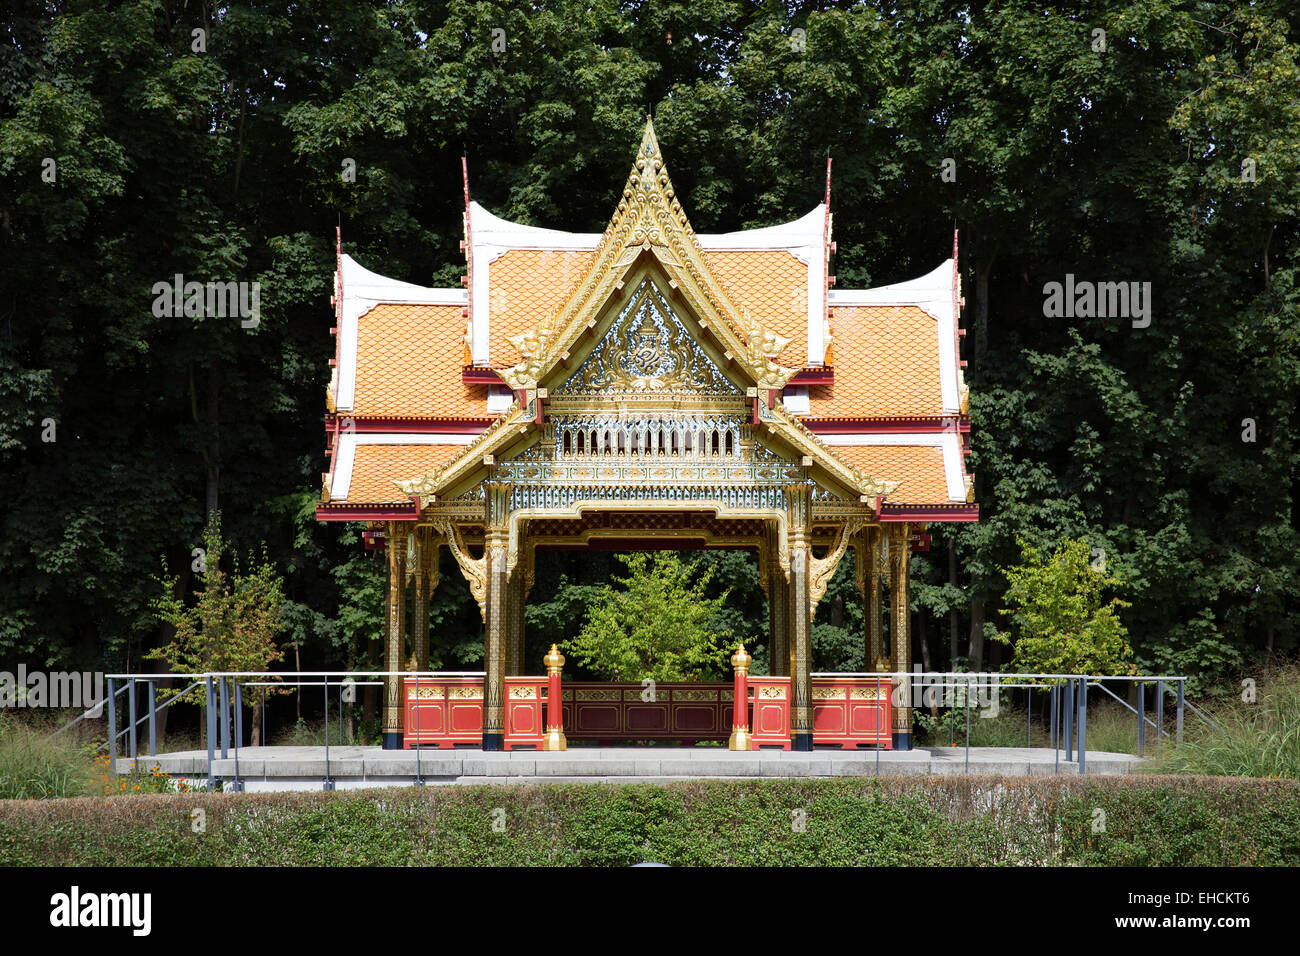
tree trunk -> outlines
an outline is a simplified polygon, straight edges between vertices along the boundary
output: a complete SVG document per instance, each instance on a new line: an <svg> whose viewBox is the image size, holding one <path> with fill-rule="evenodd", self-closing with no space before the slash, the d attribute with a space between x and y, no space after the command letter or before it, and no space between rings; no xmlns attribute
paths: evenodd
<svg viewBox="0 0 1300 956"><path fill-rule="evenodd" d="M983 667L984 627L984 599L972 597L971 604L971 617L969 643L969 666L972 671L979 672ZM972 591L976 590L979 584L978 580L972 583Z"/></svg>
<svg viewBox="0 0 1300 956"><path fill-rule="evenodd" d="M260 693L254 700L252 710L250 746L260 746L262 742L262 730L263 710Z"/></svg>
<svg viewBox="0 0 1300 956"><path fill-rule="evenodd" d="M923 671L927 673L933 672L932 659L925 624L925 616L923 611L917 610L914 615L914 624L913 629L918 638ZM927 688L930 714L933 720L938 721L938 706L935 689Z"/></svg>
<svg viewBox="0 0 1300 956"><path fill-rule="evenodd" d="M209 517L218 510L219 501L218 496L220 465L219 406L219 378L215 366L209 370L207 389L207 403L206 413L209 430L206 458L207 471L206 482L206 506Z"/></svg>
<svg viewBox="0 0 1300 956"><path fill-rule="evenodd" d="M364 689L362 723L364 733L369 734L375 725L378 700L378 688L369 681ZM378 659L380 644L377 639L373 638L367 642L367 660L369 665L372 669L376 664Z"/></svg>
<svg viewBox="0 0 1300 956"><path fill-rule="evenodd" d="M959 655L959 612L955 607L949 610L949 668L955 670ZM953 588L957 588L957 564L955 550L955 542L950 539L948 543L948 581Z"/></svg>
<svg viewBox="0 0 1300 956"><path fill-rule="evenodd" d="M989 296L988 290L991 272L997 257L997 243L993 242L987 249L980 249L978 241L975 259L976 310L969 361L973 371L976 367L976 361L987 346L988 336Z"/></svg>

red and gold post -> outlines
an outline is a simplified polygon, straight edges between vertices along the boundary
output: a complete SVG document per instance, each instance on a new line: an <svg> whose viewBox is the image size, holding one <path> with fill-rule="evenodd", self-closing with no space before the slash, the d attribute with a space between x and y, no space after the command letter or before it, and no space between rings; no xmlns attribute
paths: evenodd
<svg viewBox="0 0 1300 956"><path fill-rule="evenodd" d="M561 672L565 659L554 643L549 653L544 657L544 663L548 669L548 691L547 724L542 747L543 751L565 751L568 745L563 730L563 709L561 679Z"/></svg>
<svg viewBox="0 0 1300 956"><path fill-rule="evenodd" d="M731 658L731 663L735 671L735 677L733 703L733 728L729 741L729 749L737 751L749 751L754 749L753 739L748 727L748 668L753 658L747 654L742 644Z"/></svg>

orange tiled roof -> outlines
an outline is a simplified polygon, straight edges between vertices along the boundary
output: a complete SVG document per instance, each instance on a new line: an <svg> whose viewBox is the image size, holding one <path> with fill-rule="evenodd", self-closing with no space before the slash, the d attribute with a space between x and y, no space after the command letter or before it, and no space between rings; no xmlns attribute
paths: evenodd
<svg viewBox="0 0 1300 956"><path fill-rule="evenodd" d="M863 446L837 445L830 449L835 456L877 481L901 483L898 489L886 499L891 504L930 505L951 503L945 478L943 448L930 446L880 445Z"/></svg>
<svg viewBox="0 0 1300 956"><path fill-rule="evenodd" d="M356 389L351 416L356 417L410 418L486 418L486 388L465 386L462 381L464 319L459 306L379 304L359 318L358 329Z"/></svg>
<svg viewBox="0 0 1300 956"><path fill-rule="evenodd" d="M807 362L808 309L807 266L787 250L734 250L704 252L709 268L737 309L743 309L766 330L790 339L790 343L776 361L784 367L803 367Z"/></svg>
<svg viewBox="0 0 1300 956"><path fill-rule="evenodd" d="M489 363L495 368L508 368L520 362L520 356L509 339L537 326L559 310L591 267L595 257L595 251L514 249L506 252L489 265Z"/></svg>
<svg viewBox="0 0 1300 956"><path fill-rule="evenodd" d="M943 415L943 407L936 320L917 306L835 306L831 322L834 351L834 384L809 388L809 413L803 419L854 417L919 417Z"/></svg>
<svg viewBox="0 0 1300 956"><path fill-rule="evenodd" d="M351 481L346 499L332 499L331 503L366 504L408 503L410 499L393 483L420 477L448 463L465 449L464 445L403 444L399 445L360 444L356 447Z"/></svg>
<svg viewBox="0 0 1300 956"><path fill-rule="evenodd" d="M596 253L587 251L518 249L508 251L489 265L489 352L492 367L505 368L517 363L520 357L509 340L556 314L591 267ZM745 309L763 327L792 341L777 361L788 367L801 367L807 362L807 266L786 250L722 250L703 253L709 267L737 309Z"/></svg>

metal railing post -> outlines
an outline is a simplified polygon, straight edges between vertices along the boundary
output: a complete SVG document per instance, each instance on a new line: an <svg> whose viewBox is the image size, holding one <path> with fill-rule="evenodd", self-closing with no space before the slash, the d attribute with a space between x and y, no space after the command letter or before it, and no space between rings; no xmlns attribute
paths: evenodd
<svg viewBox="0 0 1300 956"><path fill-rule="evenodd" d="M233 698L234 744L236 751L242 743L243 735L243 725L241 701L242 697L239 682L231 677L231 683Z"/></svg>
<svg viewBox="0 0 1300 956"><path fill-rule="evenodd" d="M1080 774L1086 773L1086 733L1087 711L1087 692L1088 684L1087 679L1083 677L1080 682L1078 725L1078 750L1079 770Z"/></svg>
<svg viewBox="0 0 1300 956"><path fill-rule="evenodd" d="M149 756L156 756L157 752L156 735L156 689L155 682L151 680L146 683L148 695L148 720Z"/></svg>
<svg viewBox="0 0 1300 956"><path fill-rule="evenodd" d="M108 692L107 704L108 708L108 734L110 777L116 777L117 743L116 714L116 681L110 677L107 682Z"/></svg>
<svg viewBox="0 0 1300 956"><path fill-rule="evenodd" d="M1161 679L1157 684L1156 721L1157 745L1161 742L1163 734L1164 691L1164 683Z"/></svg>
<svg viewBox="0 0 1300 956"><path fill-rule="evenodd" d="M325 721L325 778L323 790L331 791L335 789L335 785L330 775L330 766L329 749L330 745L329 732L329 718L328 675L323 677Z"/></svg>
<svg viewBox="0 0 1300 956"><path fill-rule="evenodd" d="M1137 756L1140 758L1144 756L1145 740L1145 681L1137 681L1137 688Z"/></svg>
<svg viewBox="0 0 1300 956"><path fill-rule="evenodd" d="M205 677L206 691L206 713L207 779L207 786L209 793L215 789L215 782L213 774L214 751L217 732L216 697L212 678L209 674Z"/></svg>
<svg viewBox="0 0 1300 956"><path fill-rule="evenodd" d="M877 711L876 724L875 767L875 774L879 776L879 764L880 752L883 748L881 739L882 735L879 720L879 711ZM875 700L880 702L880 677L878 673L874 675L875 687Z"/></svg>
<svg viewBox="0 0 1300 956"><path fill-rule="evenodd" d="M965 711L966 736L965 745L965 762L964 773L969 773L970 731L969 687L964 695Z"/></svg>
<svg viewBox="0 0 1300 956"><path fill-rule="evenodd" d="M221 692L221 759L226 761L230 756L230 689L226 684L227 677L220 677L218 686Z"/></svg>
<svg viewBox="0 0 1300 956"><path fill-rule="evenodd" d="M1176 712L1176 740L1181 745L1183 733L1183 727L1185 707L1185 678L1179 678L1177 693Z"/></svg>
<svg viewBox="0 0 1300 956"><path fill-rule="evenodd" d="M232 682L235 723L234 754L234 781L232 787L233 791L242 792L244 788L239 774L239 749L242 738L242 728L241 709L242 701L240 685L233 677Z"/></svg>
<svg viewBox="0 0 1300 956"><path fill-rule="evenodd" d="M1066 679L1065 690L1065 699L1063 709L1063 715L1065 724L1063 734L1065 745L1065 758L1067 762L1073 761L1074 757L1073 745L1075 698L1075 685L1074 678Z"/></svg>
<svg viewBox="0 0 1300 956"><path fill-rule="evenodd" d="M1027 711L1026 734L1026 747L1028 750L1031 746L1032 703L1032 686L1027 689Z"/></svg>
<svg viewBox="0 0 1300 956"><path fill-rule="evenodd" d="M133 770L138 768L137 721L136 683L134 678L129 678L127 683L128 697L128 712L130 723L130 729L128 737L128 742L133 763Z"/></svg>
<svg viewBox="0 0 1300 956"><path fill-rule="evenodd" d="M1056 683L1054 680L1053 684L1049 691L1049 742L1053 749L1057 747L1056 730L1056 708L1057 704Z"/></svg>
<svg viewBox="0 0 1300 956"><path fill-rule="evenodd" d="M415 712L415 727L416 731L415 740L412 746L415 751L416 759L416 775L415 784L423 787L426 783L422 775L421 752L422 741L420 731L419 678L417 673L414 705L412 705ZM407 693L404 680L399 678L402 697L402 704L404 711L408 704Z"/></svg>

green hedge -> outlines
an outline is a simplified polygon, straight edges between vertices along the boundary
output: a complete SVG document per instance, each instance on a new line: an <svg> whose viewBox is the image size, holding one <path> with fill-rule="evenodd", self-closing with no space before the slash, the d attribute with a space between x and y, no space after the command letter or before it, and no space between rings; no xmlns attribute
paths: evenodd
<svg viewBox="0 0 1300 956"><path fill-rule="evenodd" d="M679 784L468 786L283 794L195 794L0 802L0 865L627 865L644 861L681 865L1293 865L1300 863L1300 781L1178 777L1028 777L936 776L861 779L685 782ZM205 815L205 832L195 833L191 814L197 808Z"/></svg>

